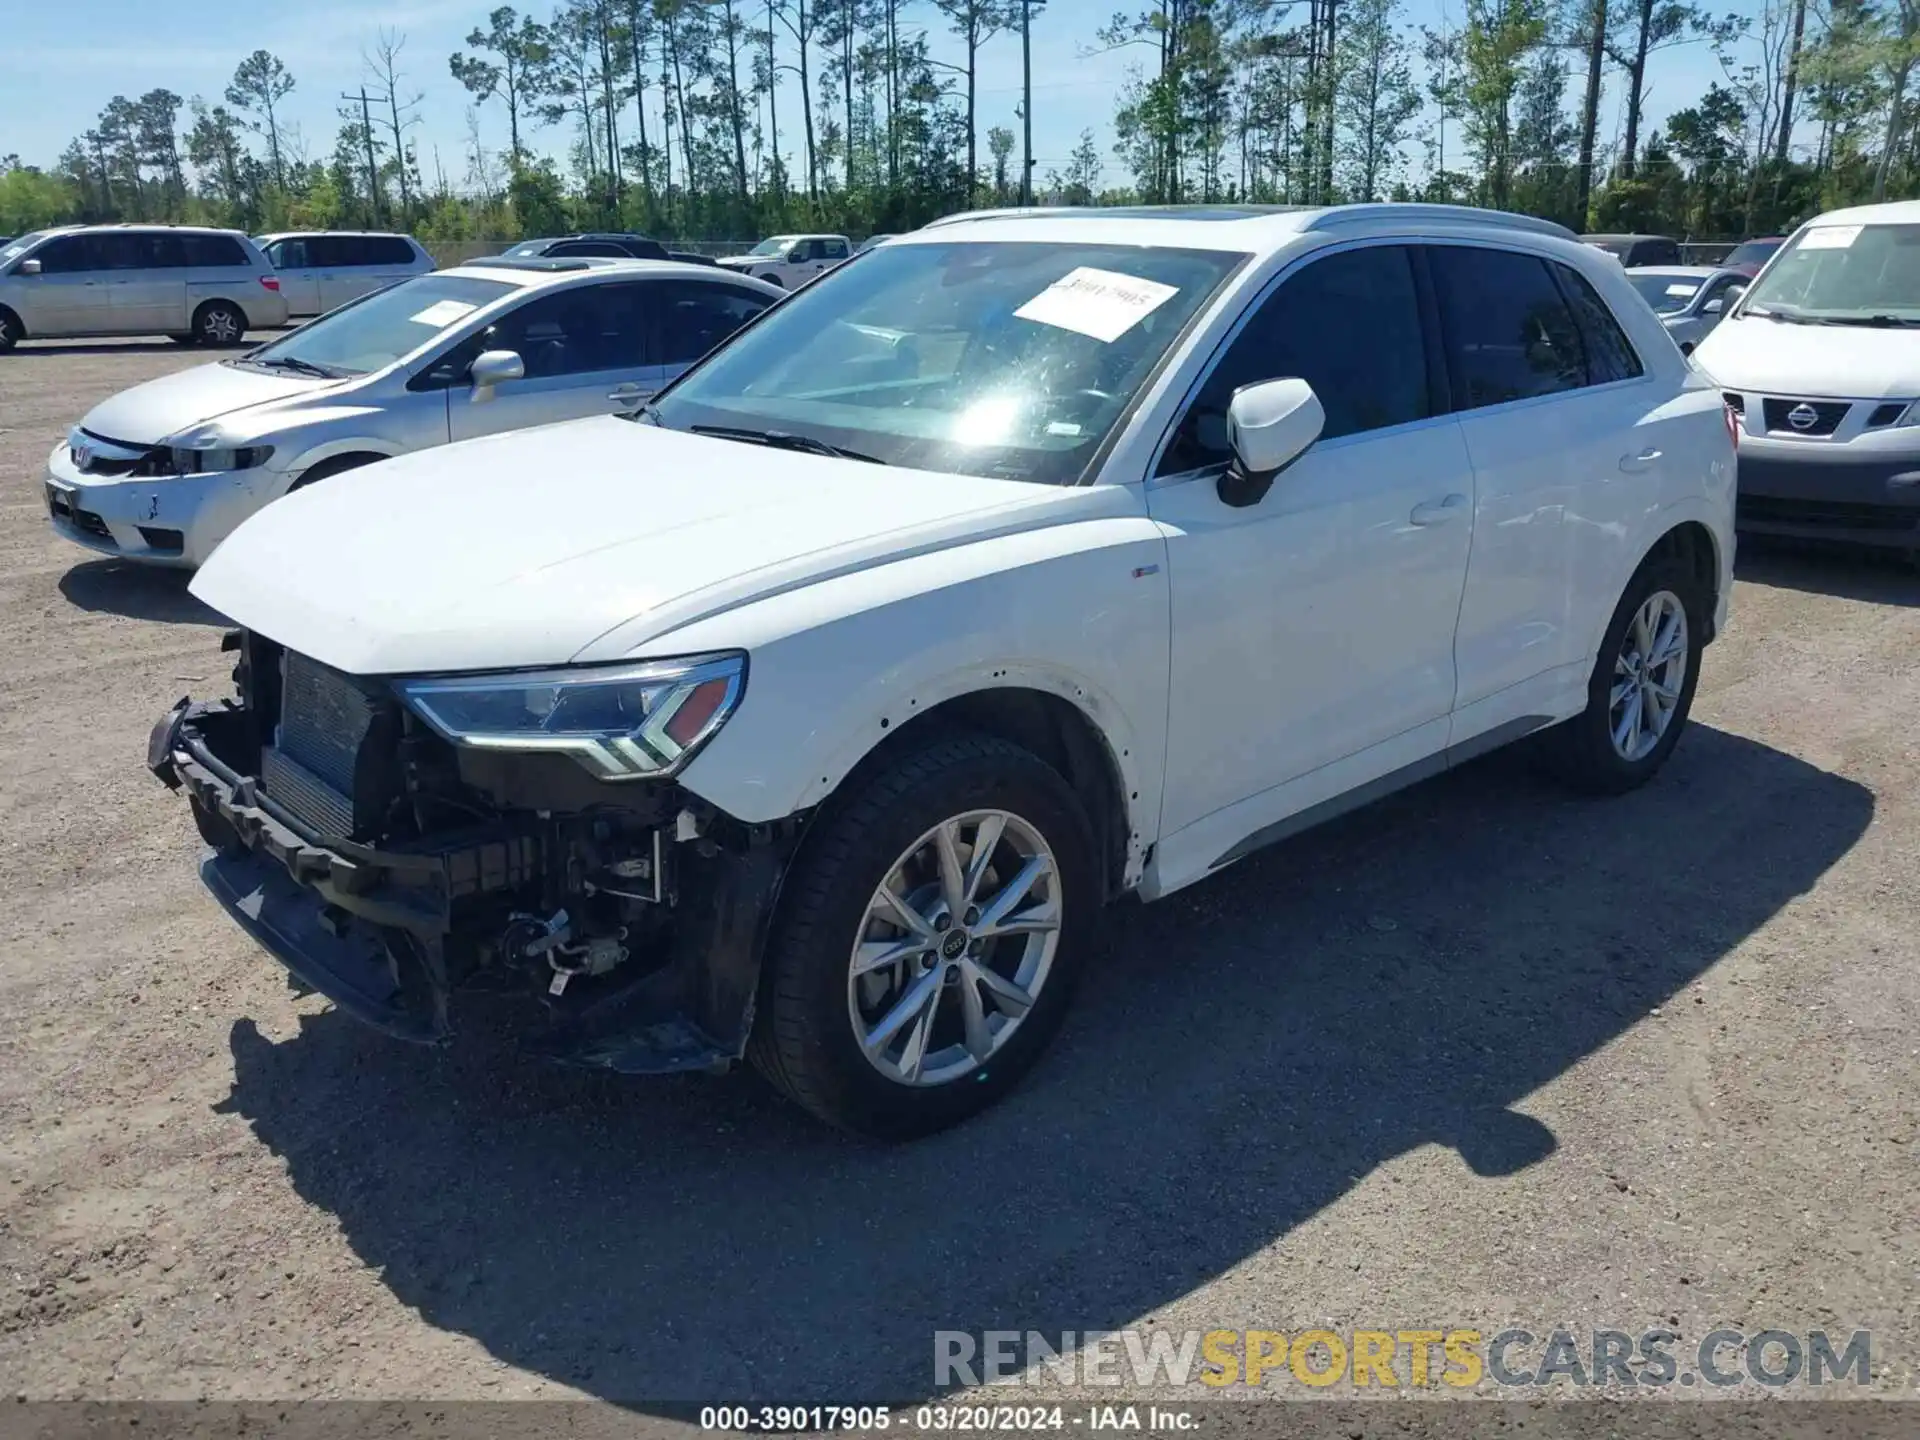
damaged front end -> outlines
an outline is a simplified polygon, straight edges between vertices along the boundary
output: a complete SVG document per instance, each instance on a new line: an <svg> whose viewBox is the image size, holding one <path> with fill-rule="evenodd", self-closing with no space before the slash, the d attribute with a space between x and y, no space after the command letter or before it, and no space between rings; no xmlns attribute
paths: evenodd
<svg viewBox="0 0 1920 1440"><path fill-rule="evenodd" d="M639 1074L723 1068L745 1052L763 943L799 821L749 827L714 809L670 778L718 723L702 711L682 747L655 721L604 746L569 744L535 728L531 742L460 735L455 705L424 701L404 683L344 675L251 632L236 632L236 700L177 704L153 729L147 764L166 785L185 791L208 853L200 874L221 904L298 980L355 1017L397 1038L436 1044L450 1037L453 995L474 990L522 996L528 1005L527 1045L551 1059ZM512 705L467 685L461 702L484 719ZM554 687L523 692L551 699ZM645 764L659 773L631 778Z"/></svg>

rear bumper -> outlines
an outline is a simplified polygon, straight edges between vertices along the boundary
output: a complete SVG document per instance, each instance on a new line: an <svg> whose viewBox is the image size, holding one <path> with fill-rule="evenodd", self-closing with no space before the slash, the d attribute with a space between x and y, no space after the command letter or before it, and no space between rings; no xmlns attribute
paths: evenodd
<svg viewBox="0 0 1920 1440"><path fill-rule="evenodd" d="M1739 529L1750 534L1824 539L1856 544L1908 549L1920 547L1920 456L1852 460L1835 458L1840 447L1805 447L1811 454L1783 454L1748 445L1744 440L1738 458L1739 491L1736 520Z"/></svg>
<svg viewBox="0 0 1920 1440"><path fill-rule="evenodd" d="M498 905L472 905L474 897L504 898L550 886L566 860L539 835L506 822L445 837L407 851L384 851L315 835L221 758L222 739L246 714L224 703L194 705L183 699L155 725L148 744L148 767L164 784L185 793L208 851L199 868L204 885L236 923L304 985L326 996L345 1013L396 1039L433 1044L451 1039L453 995L462 988L502 989L500 982L472 984L452 958L498 940ZM640 1074L724 1069L743 1055L752 1022L762 949L786 860L785 849L758 845L740 853L721 850L680 872L670 942L635 979L610 983L621 971L538 1007L522 1037L525 1048L552 1061Z"/></svg>

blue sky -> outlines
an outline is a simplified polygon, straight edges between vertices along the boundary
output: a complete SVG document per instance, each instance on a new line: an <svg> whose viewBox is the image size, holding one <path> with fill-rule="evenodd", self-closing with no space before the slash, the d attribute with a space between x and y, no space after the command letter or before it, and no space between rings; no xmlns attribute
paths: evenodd
<svg viewBox="0 0 1920 1440"><path fill-rule="evenodd" d="M17 151L26 162L49 166L71 138L88 127L113 94L136 95L157 85L217 102L237 62L256 47L271 49L286 62L298 80L286 110L314 159L332 152L337 96L366 79L360 55L382 27L405 35L404 81L425 94L417 140L423 172L432 180L436 145L448 176L457 186L464 172L466 92L448 75L447 56L484 17L494 0L343 0L319 5L209 0L77 0L74 5L17 6L6 20L7 82L0 90L0 154ZM1123 174L1110 152L1114 93L1145 52L1084 55L1094 29L1112 15L1116 0L1057 0L1033 20L1036 176L1063 165L1082 129L1092 127L1108 164L1105 183L1122 184ZM1693 101L1720 71L1704 44L1695 43L1660 52L1651 65L1648 112L1653 123ZM1003 35L982 51L979 108L983 168L986 127L1001 123L1018 133L1019 53L1017 35ZM936 57L959 58L938 14L926 3L908 13L911 24L937 32ZM781 145L791 155L798 119L797 82L788 76L782 92ZM483 138L494 149L505 145L505 114L497 102L482 110ZM1441 0L1404 0L1409 22L1438 24ZM1602 119L1603 140L1619 134L1619 86L1611 85ZM535 147L556 152L567 142L563 129L536 130ZM1464 0L1446 0L1457 19Z"/></svg>

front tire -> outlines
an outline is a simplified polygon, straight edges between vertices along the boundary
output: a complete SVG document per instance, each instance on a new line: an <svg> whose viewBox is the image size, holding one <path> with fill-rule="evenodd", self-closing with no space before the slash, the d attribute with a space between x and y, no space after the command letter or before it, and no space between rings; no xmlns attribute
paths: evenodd
<svg viewBox="0 0 1920 1440"><path fill-rule="evenodd" d="M16 315L8 308L0 305L0 353L4 353L13 349L24 336L24 327Z"/></svg>
<svg viewBox="0 0 1920 1440"><path fill-rule="evenodd" d="M1606 632L1590 679L1587 710L1544 735L1547 758L1565 782L1591 794L1622 794L1645 783L1665 764L1686 726L1698 679L1701 637L1706 634L1711 599L1685 561L1668 556L1649 558L1628 584Z"/></svg>
<svg viewBox="0 0 1920 1440"><path fill-rule="evenodd" d="M1071 787L1032 753L994 737L960 734L935 738L857 777L816 822L789 872L770 939L749 1058L776 1087L812 1114L844 1130L889 1141L916 1137L953 1125L998 1100L1033 1066L1064 1016L1076 976L1092 943L1100 898L1091 825Z"/></svg>

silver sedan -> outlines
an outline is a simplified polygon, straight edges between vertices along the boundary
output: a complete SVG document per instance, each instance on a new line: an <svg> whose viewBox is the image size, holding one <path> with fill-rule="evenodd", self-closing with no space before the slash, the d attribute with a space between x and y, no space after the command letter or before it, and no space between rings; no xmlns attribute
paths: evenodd
<svg viewBox="0 0 1920 1440"><path fill-rule="evenodd" d="M1653 308L1684 355L1689 353L1718 323L1722 316L1744 292L1752 277L1740 271L1713 267L1658 266L1628 268L1628 279Z"/></svg>
<svg viewBox="0 0 1920 1440"><path fill-rule="evenodd" d="M577 258L479 261L409 279L341 307L274 341L229 359L136 386L92 409L55 447L47 460L46 499L55 531L94 551L153 564L195 567L245 518L291 489L404 452L546 423L633 410L691 363L784 295L774 287L710 267L650 261Z"/></svg>

